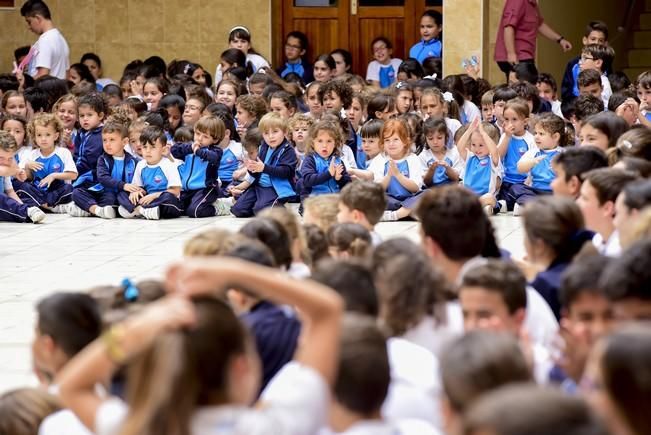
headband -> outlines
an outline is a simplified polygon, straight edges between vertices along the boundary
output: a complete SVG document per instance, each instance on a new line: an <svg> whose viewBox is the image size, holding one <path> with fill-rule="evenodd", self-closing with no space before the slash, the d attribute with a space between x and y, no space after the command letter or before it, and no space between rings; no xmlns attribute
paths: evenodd
<svg viewBox="0 0 651 435"><path fill-rule="evenodd" d="M237 30L241 30L245 32L246 34L250 36L250 30L243 26L235 26L229 31L229 35L230 34Z"/></svg>
<svg viewBox="0 0 651 435"><path fill-rule="evenodd" d="M423 77L423 79L434 80L438 79L437 78L437 74L435 72L434 74Z"/></svg>

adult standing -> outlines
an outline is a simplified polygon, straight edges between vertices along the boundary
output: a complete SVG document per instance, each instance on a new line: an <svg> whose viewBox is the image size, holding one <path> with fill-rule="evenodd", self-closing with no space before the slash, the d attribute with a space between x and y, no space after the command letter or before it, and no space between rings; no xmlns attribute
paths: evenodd
<svg viewBox="0 0 651 435"><path fill-rule="evenodd" d="M495 51L495 60L500 68L507 76L516 63L535 63L536 37L538 32L547 38L558 43L563 51L566 52L572 49L571 43L545 23L539 8L537 0L506 0L498 30Z"/></svg>
<svg viewBox="0 0 651 435"><path fill-rule="evenodd" d="M21 14L25 19L31 31L40 36L37 42L32 46L28 55L25 60L21 63L21 67L27 65L27 73L36 78L47 75L51 75L60 79L65 79L67 71L70 65L69 60L69 48L67 43L60 31L56 29L52 21L50 11L46 3L41 0L27 0L21 8Z"/></svg>

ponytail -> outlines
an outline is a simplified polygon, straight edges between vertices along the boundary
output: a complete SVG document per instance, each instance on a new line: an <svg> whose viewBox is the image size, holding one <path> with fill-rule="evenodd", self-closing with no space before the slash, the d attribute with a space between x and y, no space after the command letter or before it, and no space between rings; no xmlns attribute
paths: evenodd
<svg viewBox="0 0 651 435"><path fill-rule="evenodd" d="M334 225L328 230L327 235L328 245L340 252L346 252L353 257L365 257L369 252L372 245L372 240L369 231L360 224L350 223L343 223Z"/></svg>

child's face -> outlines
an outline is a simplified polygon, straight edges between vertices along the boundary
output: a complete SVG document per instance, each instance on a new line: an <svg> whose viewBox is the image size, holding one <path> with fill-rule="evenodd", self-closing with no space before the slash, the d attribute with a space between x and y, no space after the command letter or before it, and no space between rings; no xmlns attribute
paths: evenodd
<svg viewBox="0 0 651 435"><path fill-rule="evenodd" d="M265 85L264 83L256 83L254 84L250 84L249 87L249 92L251 95L258 96L263 96Z"/></svg>
<svg viewBox="0 0 651 435"><path fill-rule="evenodd" d="M421 113L425 119L432 118L440 118L444 117L444 107L442 103L439 99L434 96L430 95L426 95L421 97L420 102L420 109Z"/></svg>
<svg viewBox="0 0 651 435"><path fill-rule="evenodd" d="M106 153L112 156L120 157L124 155L124 148L129 138L123 138L119 132L103 132L102 134L103 148Z"/></svg>
<svg viewBox="0 0 651 435"><path fill-rule="evenodd" d="M102 113L97 113L94 109L87 105L83 105L79 107L79 121L81 128L88 131L93 129L99 126L102 121L104 114Z"/></svg>
<svg viewBox="0 0 651 435"><path fill-rule="evenodd" d="M335 61L336 67L333 75L334 77L338 77L346 73L347 72L346 67L345 59L343 57L340 53L335 53L331 55Z"/></svg>
<svg viewBox="0 0 651 435"><path fill-rule="evenodd" d="M392 49L388 48L388 47L384 41L377 41L372 47L373 55L375 60L382 64L386 64L390 61L392 54Z"/></svg>
<svg viewBox="0 0 651 435"><path fill-rule="evenodd" d="M369 159L372 159L380 153L380 137L362 137L362 149Z"/></svg>
<svg viewBox="0 0 651 435"><path fill-rule="evenodd" d="M100 78L102 74L102 70L99 66L94 60L88 59L83 62L83 64L87 66L91 74L96 80Z"/></svg>
<svg viewBox="0 0 651 435"><path fill-rule="evenodd" d="M397 75L397 81L408 81L409 77L410 78L408 74L406 72L402 71L399 71Z"/></svg>
<svg viewBox="0 0 651 435"><path fill-rule="evenodd" d="M65 129L70 130L74 129L75 122L77 121L77 109L76 104L72 101L67 101L59 105L58 109L56 114L63 124Z"/></svg>
<svg viewBox="0 0 651 435"><path fill-rule="evenodd" d="M202 114L203 106L200 101L190 98L187 102L185 106L184 112L182 117L185 125L192 126L199 120Z"/></svg>
<svg viewBox="0 0 651 435"><path fill-rule="evenodd" d="M420 21L420 32L421 36L424 41L428 41L438 37L441 31L441 27L437 24L435 22L433 18L428 16L423 16Z"/></svg>
<svg viewBox="0 0 651 435"><path fill-rule="evenodd" d="M405 90L398 92L396 99L396 106L399 113L402 114L406 113L410 111L413 99L413 95L411 91Z"/></svg>
<svg viewBox="0 0 651 435"><path fill-rule="evenodd" d="M609 300L603 296L591 292L585 291L580 293L567 309L566 318L570 323L571 330L579 330L583 332L587 338L588 343L591 347L601 338L605 336L610 332L614 325L613 321L614 319L613 307Z"/></svg>
<svg viewBox="0 0 651 435"><path fill-rule="evenodd" d="M206 132L202 132L195 129L194 132L194 142L199 144L200 147L206 147L211 145L217 142L215 138L208 133Z"/></svg>
<svg viewBox="0 0 651 435"><path fill-rule="evenodd" d="M383 142L384 150L387 155L392 159L400 159L405 157L409 144L404 143L403 141L397 133L390 136L384 137Z"/></svg>
<svg viewBox="0 0 651 435"><path fill-rule="evenodd" d="M270 103L270 107L271 111L277 113L284 119L288 119L294 114L294 109L289 109L285 104L282 99L278 98L271 98Z"/></svg>
<svg viewBox="0 0 651 435"><path fill-rule="evenodd" d="M641 102L643 102L647 104L647 105L651 105L651 87L647 89L641 86L637 86L637 95Z"/></svg>
<svg viewBox="0 0 651 435"><path fill-rule="evenodd" d="M307 97L307 101L310 112L315 119L320 117L322 110L322 106L318 97L318 86L312 86L309 90ZM651 96L650 99L651 101Z"/></svg>
<svg viewBox="0 0 651 435"><path fill-rule="evenodd" d="M600 204L598 198L596 189L591 184L589 181L584 181L581 186L580 192L577 203L581 209L585 222L586 228L593 231L597 231L601 228L605 222L612 222L612 216L613 212L612 207L612 203L608 202L604 204Z"/></svg>
<svg viewBox="0 0 651 435"><path fill-rule="evenodd" d="M470 151L478 157L482 158L488 155L489 151L480 133L475 131L471 136L471 144Z"/></svg>
<svg viewBox="0 0 651 435"><path fill-rule="evenodd" d="M459 292L459 300L462 310L464 322L464 329L466 332L477 330L488 329L494 331L502 331L517 335L521 326L522 321L518 319L518 312L511 314L503 298L499 293L477 286L470 287L462 287Z"/></svg>
<svg viewBox="0 0 651 435"><path fill-rule="evenodd" d="M301 42L298 38L292 37L291 36L287 38L284 49L285 55L288 61L293 62L299 60L302 55L304 55L305 51L302 47Z"/></svg>
<svg viewBox="0 0 651 435"><path fill-rule="evenodd" d="M220 58L220 63L222 74L225 74L230 68L234 66L234 64L229 63L229 62L222 58L221 60Z"/></svg>
<svg viewBox="0 0 651 435"><path fill-rule="evenodd" d="M591 125L586 123L582 125L580 131L579 135L580 145L590 145L595 146L603 150L603 151L607 151L609 144L609 137L600 130L595 128Z"/></svg>
<svg viewBox="0 0 651 435"><path fill-rule="evenodd" d="M234 107L237 97L237 94L234 88L229 83L225 83L220 86L215 97L215 101L218 103L222 103L231 109Z"/></svg>
<svg viewBox="0 0 651 435"><path fill-rule="evenodd" d="M602 89L602 85L599 81L599 83L593 83L586 86L579 86L579 91L580 95L591 95L601 99L602 95L603 87Z"/></svg>
<svg viewBox="0 0 651 435"><path fill-rule="evenodd" d="M129 130L129 143L132 150L134 152L139 156L143 157L142 146L140 139L141 133L142 135L142 130Z"/></svg>
<svg viewBox="0 0 651 435"><path fill-rule="evenodd" d="M534 130L534 134L535 142L539 149L546 150L550 150L556 148L558 144L560 136L557 132L553 134L543 128L541 124L536 124Z"/></svg>
<svg viewBox="0 0 651 435"><path fill-rule="evenodd" d="M506 131L510 131L512 135L513 134L520 136L525 133L528 118L524 117L513 110L514 109L509 108L503 111L504 117L504 127Z"/></svg>
<svg viewBox="0 0 651 435"><path fill-rule="evenodd" d="M149 143L142 143L142 155L145 160L147 164L154 165L160 162L163 157L165 153L165 145L161 140L157 140L155 144Z"/></svg>
<svg viewBox="0 0 651 435"><path fill-rule="evenodd" d="M319 130L316 135L313 141L313 147L316 153L323 158L327 159L332 155L335 149L336 145L335 139L330 132L323 130Z"/></svg>
<svg viewBox="0 0 651 435"><path fill-rule="evenodd" d="M246 158L251 161L255 161L258 157L258 149L256 146L255 148L251 148L246 150Z"/></svg>
<svg viewBox="0 0 651 435"><path fill-rule="evenodd" d="M574 199L576 199L579 193L580 183L577 177L573 177L569 180L566 179L567 175L563 166L556 163L552 160L551 166L555 174L555 177L550 184L554 195L568 197Z"/></svg>
<svg viewBox="0 0 651 435"><path fill-rule="evenodd" d="M23 96L13 96L8 98L5 109L6 113L20 116L25 117L27 116L27 107L26 102Z"/></svg>
<svg viewBox="0 0 651 435"><path fill-rule="evenodd" d="M43 152L48 153L54 150L56 144L59 139L59 133L55 130L54 126L49 125L47 126L36 126L34 134L35 138L34 139L35 145Z"/></svg>
<svg viewBox="0 0 651 435"><path fill-rule="evenodd" d="M285 133L282 129L278 128L271 128L263 132L263 139L271 148L275 148L284 142L285 136L284 138Z"/></svg>
<svg viewBox="0 0 651 435"><path fill-rule="evenodd" d="M491 122L493 119L493 114L494 108L492 104L485 104L481 106L482 114L482 120L485 122Z"/></svg>
<svg viewBox="0 0 651 435"><path fill-rule="evenodd" d="M584 45L596 44L603 45L607 45L607 41L606 36L603 32L596 30L592 30L587 37L583 37L582 41Z"/></svg>
<svg viewBox="0 0 651 435"><path fill-rule="evenodd" d="M239 50L240 50L246 54L248 53L250 46L250 42L244 39L243 39L235 37L233 39L229 41L229 48L235 48Z"/></svg>
<svg viewBox="0 0 651 435"><path fill-rule="evenodd" d="M75 68L70 68L68 71L67 76L67 80L71 82L76 85L80 83L81 81L81 77L78 73Z"/></svg>
<svg viewBox="0 0 651 435"><path fill-rule="evenodd" d="M5 167L10 167L14 165L15 163L15 152L11 151L4 150L0 148L0 166ZM4 189L3 185L0 189ZM0 190L1 193L4 190Z"/></svg>
<svg viewBox="0 0 651 435"><path fill-rule="evenodd" d="M556 95L551 86L547 83L542 82L538 82L536 86L537 86L539 97L548 101L556 101Z"/></svg>
<svg viewBox="0 0 651 435"><path fill-rule="evenodd" d="M149 82L144 85L144 94L143 99L148 105L150 110L157 110L160 101L164 95L154 83Z"/></svg>
<svg viewBox="0 0 651 435"><path fill-rule="evenodd" d="M3 126L3 130L10 133L14 138L19 147L24 145L25 133L26 135L25 129L22 123L18 121L14 120L6 120Z"/></svg>
<svg viewBox="0 0 651 435"><path fill-rule="evenodd" d="M356 131L362 121L364 115L362 107L358 99L357 98L353 98L351 106L346 110L346 114L347 118L352 124Z"/></svg>
<svg viewBox="0 0 651 435"><path fill-rule="evenodd" d="M174 130L179 127L182 117L182 115L178 106L168 106L166 109L168 115L168 119L170 124L171 129Z"/></svg>
<svg viewBox="0 0 651 435"><path fill-rule="evenodd" d="M297 144L302 144L306 141L307 133L309 129L306 123L299 123L293 128L292 133L292 140Z"/></svg>
<svg viewBox="0 0 651 435"><path fill-rule="evenodd" d="M321 82L325 82L331 79L334 71L330 69L330 68L325 62L320 60L315 63L313 67L313 74L316 81Z"/></svg>
<svg viewBox="0 0 651 435"><path fill-rule="evenodd" d="M125 99L133 95L131 91L130 82L129 80L125 80L120 82L120 87L122 91L122 93Z"/></svg>
<svg viewBox="0 0 651 435"><path fill-rule="evenodd" d="M254 118L251 114L251 113L244 109L238 104L236 106L236 115L235 117L239 126L243 127L247 127L251 124L254 119Z"/></svg>
<svg viewBox="0 0 651 435"><path fill-rule="evenodd" d="M579 67L581 72L588 69L593 69L601 72L602 60L598 60L593 57L590 53L586 53L582 53L579 62Z"/></svg>
<svg viewBox="0 0 651 435"><path fill-rule="evenodd" d="M203 86L207 85L206 84L206 76L205 72L202 68L198 68L193 72L192 77L197 83Z"/></svg>
<svg viewBox="0 0 651 435"><path fill-rule="evenodd" d="M327 110L331 111L338 112L342 109L342 103L341 99L337 93L331 91L324 95L323 100L323 107Z"/></svg>
<svg viewBox="0 0 651 435"><path fill-rule="evenodd" d="M445 150L446 140L446 135L440 132L434 132L427 135L426 138L427 144L432 151L436 152L440 152Z"/></svg>
<svg viewBox="0 0 651 435"><path fill-rule="evenodd" d="M498 100L500 101L496 101L493 105L493 115L498 123L498 124L502 125L504 122L504 109L506 102L502 100Z"/></svg>

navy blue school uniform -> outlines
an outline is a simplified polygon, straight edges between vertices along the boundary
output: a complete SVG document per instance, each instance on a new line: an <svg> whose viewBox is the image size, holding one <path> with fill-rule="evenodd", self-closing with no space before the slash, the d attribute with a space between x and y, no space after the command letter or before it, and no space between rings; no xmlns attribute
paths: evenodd
<svg viewBox="0 0 651 435"><path fill-rule="evenodd" d="M555 262L550 265L548 269L537 274L533 281L530 284L545 300L549 305L553 312L557 320L560 319L561 311L561 305L558 292L560 288L562 274L569 265L569 262L561 261L563 262Z"/></svg>
<svg viewBox="0 0 651 435"><path fill-rule="evenodd" d="M259 158L265 165L262 173L249 173L254 179L252 184L237 200L231 209L231 213L237 217L250 217L267 207L278 205L282 205L290 199L296 196L294 182L297 160L293 147L286 140L276 148L271 148L263 141L259 151Z"/></svg>
<svg viewBox="0 0 651 435"><path fill-rule="evenodd" d="M72 196L73 202L82 209L89 212L91 206L95 205L101 207L118 205L117 197L120 192L124 191L124 185L132 182L138 160L129 153L125 152L122 158L112 156L104 152L98 159L96 167L97 181L99 182L94 184L90 182L85 183L81 186L74 188Z"/></svg>
<svg viewBox="0 0 651 435"><path fill-rule="evenodd" d="M78 131L73 140L74 146L74 151L73 155L75 164L79 175L73 184L74 188L89 182L95 183L97 180L96 170L98 158L103 154L102 125L89 131L81 129Z"/></svg>
<svg viewBox="0 0 651 435"><path fill-rule="evenodd" d="M435 57L439 58L442 57L442 42L439 38L435 38L428 41L421 40L416 44L412 46L409 52L409 57L416 59L422 64L425 59L429 57Z"/></svg>
<svg viewBox="0 0 651 435"><path fill-rule="evenodd" d="M32 171L32 182L28 181L22 182L14 180L13 184L16 192L20 199L29 207L39 207L46 204L50 207L54 207L58 205L66 204L72 201L72 185L62 180L56 180L47 187L41 187L39 184L44 178L53 173L72 172L78 173L71 154L68 149L61 147L56 147L52 153L48 156L43 156L40 150L37 149L32 151L29 160L40 163L44 166L38 171Z"/></svg>
<svg viewBox="0 0 651 435"><path fill-rule="evenodd" d="M301 201L311 195L318 195L332 193L339 193L342 188L352 180L344 166L341 179L337 180L329 173L330 160L335 159L335 165L343 165L343 161L339 157L332 156L326 159L315 153L306 156L301 169L302 180Z"/></svg>
<svg viewBox="0 0 651 435"><path fill-rule="evenodd" d="M552 150L542 150L532 149L523 156L524 159L530 159L544 156L543 160L530 170L531 185L519 184L514 185L511 190L516 200L517 204L523 205L541 195L552 195L551 183L554 179L556 175L551 165L552 159L561 152L562 148L556 148Z"/></svg>
<svg viewBox="0 0 651 435"><path fill-rule="evenodd" d="M281 78L285 78L288 74L293 73L298 75L302 78L304 83L310 83L314 81L313 72L313 66L308 62L301 57L300 62L294 63L286 62L282 67L278 67L276 71Z"/></svg>
<svg viewBox="0 0 651 435"><path fill-rule="evenodd" d="M8 190L13 190L11 179L11 177L0 177L0 221L5 222L12 222L23 223L28 221L28 205L20 203L7 195L4 192Z"/></svg>
<svg viewBox="0 0 651 435"><path fill-rule="evenodd" d="M215 209L213 204L220 195L218 174L223 151L217 144L199 148L194 153L191 143L174 145L171 150L172 154L176 159L185 161L179 168L182 186L181 199L187 216L197 218L215 216Z"/></svg>
<svg viewBox="0 0 651 435"><path fill-rule="evenodd" d="M258 352L263 368L263 376L260 391L262 391L277 372L287 363L292 360L296 349L301 327L300 323L294 313L288 308L281 307L266 301L262 301L252 307L250 311L242 316L242 320L249 328L255 339Z"/></svg>

